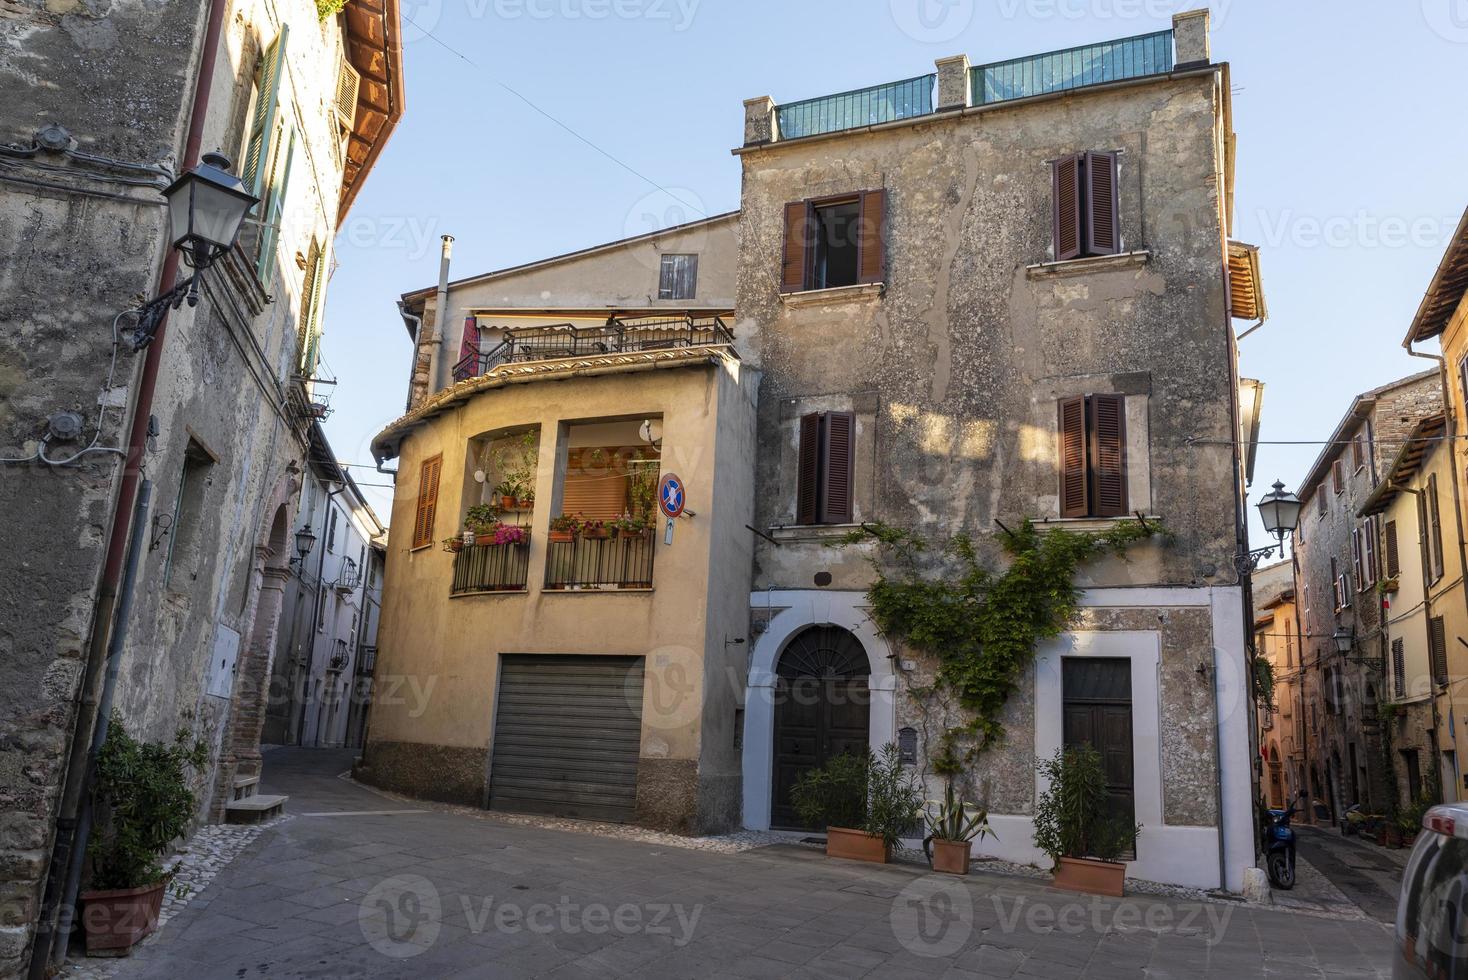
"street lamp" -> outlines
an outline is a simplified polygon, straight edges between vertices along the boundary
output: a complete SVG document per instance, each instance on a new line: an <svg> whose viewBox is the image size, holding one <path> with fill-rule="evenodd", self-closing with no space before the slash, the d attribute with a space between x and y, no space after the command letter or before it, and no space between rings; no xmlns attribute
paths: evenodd
<svg viewBox="0 0 1468 980"><path fill-rule="evenodd" d="M1332 635L1336 651L1343 656L1349 653L1354 645L1354 630L1348 626L1342 625L1337 628Z"/></svg>
<svg viewBox="0 0 1468 980"><path fill-rule="evenodd" d="M181 176L163 192L169 207L172 244L181 251L186 262L195 269L206 268L233 246L244 218L259 200L246 191L241 180L229 172L231 164L228 158L218 153L203 154L202 162Z"/></svg>
<svg viewBox="0 0 1468 980"><path fill-rule="evenodd" d="M170 241L195 273L137 310L137 322L133 329L132 345L135 352L149 346L168 309L178 309L186 299L191 307L197 305L199 280L205 270L233 247L244 219L260 200L247 192L239 178L230 173L231 164L228 158L219 153L207 153L196 167L182 175L162 192L169 209Z"/></svg>
<svg viewBox="0 0 1468 980"><path fill-rule="evenodd" d="M1295 494L1285 489L1282 481L1275 481L1270 493L1261 498L1257 505L1265 530L1277 538L1277 545L1253 550L1233 556L1235 567L1240 575L1252 572L1262 558L1269 557L1278 548L1282 556L1284 552L1283 544L1284 538L1296 531L1302 506L1301 502Z"/></svg>
<svg viewBox="0 0 1468 980"><path fill-rule="evenodd" d="M295 533L295 545L299 557L289 560L289 565L295 565L303 562L312 549L317 539L316 535L308 524Z"/></svg>

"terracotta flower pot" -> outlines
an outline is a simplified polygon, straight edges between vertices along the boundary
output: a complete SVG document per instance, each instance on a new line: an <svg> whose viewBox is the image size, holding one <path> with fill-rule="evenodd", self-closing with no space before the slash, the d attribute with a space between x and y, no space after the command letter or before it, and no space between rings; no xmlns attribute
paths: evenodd
<svg viewBox="0 0 1468 980"><path fill-rule="evenodd" d="M969 873L972 841L951 841L935 837L932 842L932 869L936 872L964 875Z"/></svg>
<svg viewBox="0 0 1468 980"><path fill-rule="evenodd" d="M515 501L516 509L525 510L530 510L533 506L533 499L518 499Z"/></svg>
<svg viewBox="0 0 1468 980"><path fill-rule="evenodd" d="M476 534L475 544L479 546L493 545L495 542L495 536L493 532L487 533Z"/></svg>
<svg viewBox="0 0 1468 980"><path fill-rule="evenodd" d="M516 508L516 498L512 495L502 495L500 499L502 510L512 510Z"/></svg>
<svg viewBox="0 0 1468 980"><path fill-rule="evenodd" d="M857 830L832 827L827 829L826 855L831 857L880 863L887 863L890 857L890 851L881 837Z"/></svg>
<svg viewBox="0 0 1468 980"><path fill-rule="evenodd" d="M153 884L136 888L91 891L82 893L83 923L88 954L109 955L124 955L135 945L157 929L167 878Z"/></svg>
<svg viewBox="0 0 1468 980"><path fill-rule="evenodd" d="M1100 861L1092 859L1061 857L1054 872L1053 883L1055 887L1067 890L1114 897L1120 897L1124 895L1125 864Z"/></svg>
<svg viewBox="0 0 1468 980"><path fill-rule="evenodd" d="M463 543L461 538L454 538L449 540L446 544L446 550L455 553L462 551Z"/></svg>
<svg viewBox="0 0 1468 980"><path fill-rule="evenodd" d="M549 542L560 543L570 543L574 538L574 532L567 530L550 530L547 535Z"/></svg>
<svg viewBox="0 0 1468 980"><path fill-rule="evenodd" d="M600 528L596 529L589 529L582 532L582 536L586 539L591 540L607 540L610 536L610 530L606 528Z"/></svg>

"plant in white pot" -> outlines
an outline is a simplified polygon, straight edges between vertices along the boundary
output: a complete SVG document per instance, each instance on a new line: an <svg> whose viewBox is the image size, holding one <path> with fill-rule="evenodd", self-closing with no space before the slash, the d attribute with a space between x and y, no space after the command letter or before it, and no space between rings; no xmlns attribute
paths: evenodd
<svg viewBox="0 0 1468 980"><path fill-rule="evenodd" d="M156 929L167 879L160 860L174 841L187 831L196 810L196 799L189 787L186 769L203 769L208 763L208 747L181 728L172 744L138 742L129 735L116 715L109 722L107 738L97 760L91 797L96 823L86 851L91 863L90 890L81 894L88 954L121 955Z"/></svg>
<svg viewBox="0 0 1468 980"><path fill-rule="evenodd" d="M1110 811L1105 772L1100 755L1091 745L1083 744L1058 750L1052 758L1038 762L1036 768L1050 783L1037 800L1034 817L1034 843L1055 861L1054 883L1057 888L1118 897L1123 894L1126 865L1118 860L1133 846L1142 826Z"/></svg>
<svg viewBox="0 0 1468 980"><path fill-rule="evenodd" d="M792 789L791 800L802 821L811 827L825 827L827 832L826 855L885 864L894 849L901 848L901 840L922 814L923 800L910 774L903 768L898 747L890 742L877 757L868 752L844 753L829 760L823 766L803 774Z"/></svg>
<svg viewBox="0 0 1468 980"><path fill-rule="evenodd" d="M936 812L929 810L927 816L929 833L922 844L933 871L963 875L968 874L973 842L994 834L988 823L987 810L959 799L951 779L947 783L944 800L929 800L927 806L937 808Z"/></svg>

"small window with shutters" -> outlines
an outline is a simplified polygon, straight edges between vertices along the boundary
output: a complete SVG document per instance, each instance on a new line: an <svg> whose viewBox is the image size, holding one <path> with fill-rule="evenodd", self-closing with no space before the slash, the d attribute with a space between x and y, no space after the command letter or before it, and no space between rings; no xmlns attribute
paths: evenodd
<svg viewBox="0 0 1468 980"><path fill-rule="evenodd" d="M1333 487L1333 492L1338 495L1344 492L1345 486L1344 465L1342 460L1338 458L1333 461L1331 470Z"/></svg>
<svg viewBox="0 0 1468 980"><path fill-rule="evenodd" d="M853 412L829 411L805 414L800 420L796 522L802 525L847 524L854 522L854 506L855 416Z"/></svg>
<svg viewBox="0 0 1468 980"><path fill-rule="evenodd" d="M785 206L783 249L781 259L780 290L786 293L885 282L886 194L884 190L871 190L838 197L793 202Z"/></svg>
<svg viewBox="0 0 1468 980"><path fill-rule="evenodd" d="M1433 683L1440 686L1448 683L1447 644L1444 617L1429 618L1429 652Z"/></svg>
<svg viewBox="0 0 1468 980"><path fill-rule="evenodd" d="M1061 516L1067 518L1124 516L1129 512L1126 470L1125 396L1106 394L1078 396L1060 400L1058 412Z"/></svg>
<svg viewBox="0 0 1468 980"><path fill-rule="evenodd" d="M1429 582L1434 583L1441 579L1444 573L1443 541L1437 482L1436 474L1430 474L1428 478L1425 499L1427 514Z"/></svg>
<svg viewBox="0 0 1468 980"><path fill-rule="evenodd" d="M442 455L441 453L423 461L421 465L412 542L411 549L418 549L432 544L439 490Z"/></svg>
<svg viewBox="0 0 1468 980"><path fill-rule="evenodd" d="M1365 464L1365 440L1363 435L1357 434L1351 439L1352 455L1352 461L1355 471L1359 472L1363 469Z"/></svg>
<svg viewBox="0 0 1468 980"><path fill-rule="evenodd" d="M1122 248L1119 215L1118 152L1086 152L1068 155L1052 162L1052 228L1055 261L1063 261L1082 257L1117 254Z"/></svg>
<svg viewBox="0 0 1468 980"><path fill-rule="evenodd" d="M1395 521L1387 521L1384 526L1385 568L1387 578L1396 578L1400 573L1400 557L1398 539L1397 525Z"/></svg>
<svg viewBox="0 0 1468 980"><path fill-rule="evenodd" d="M661 256L658 295L659 300L683 300L695 298L697 277L698 259L697 254L666 254Z"/></svg>
<svg viewBox="0 0 1468 980"><path fill-rule="evenodd" d="M1392 672L1392 685L1394 697L1399 700L1406 696L1406 674L1404 640L1400 638L1391 640Z"/></svg>
<svg viewBox="0 0 1468 980"><path fill-rule="evenodd" d="M1316 498L1317 512L1319 517L1324 518L1328 512L1328 505L1325 486L1323 482L1317 489Z"/></svg>

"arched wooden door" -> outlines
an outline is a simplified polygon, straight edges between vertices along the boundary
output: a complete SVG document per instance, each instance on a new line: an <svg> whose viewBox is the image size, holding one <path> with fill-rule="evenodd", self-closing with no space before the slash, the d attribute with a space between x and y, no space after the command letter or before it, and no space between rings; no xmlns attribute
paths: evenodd
<svg viewBox="0 0 1468 980"><path fill-rule="evenodd" d="M870 668L864 648L853 634L837 626L812 626L796 635L787 645L777 665L771 826L778 829L825 829L804 827L791 805L791 789L803 773L844 752L862 752L868 748L870 695L867 687Z"/></svg>

